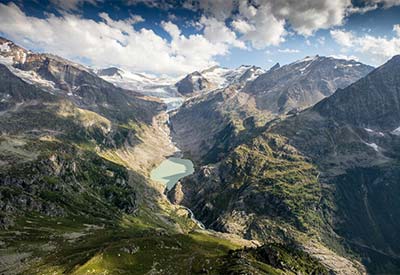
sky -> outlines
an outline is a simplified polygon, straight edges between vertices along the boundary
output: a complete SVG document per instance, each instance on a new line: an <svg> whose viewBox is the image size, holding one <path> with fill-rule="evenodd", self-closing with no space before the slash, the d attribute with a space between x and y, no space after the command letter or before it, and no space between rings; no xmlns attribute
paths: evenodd
<svg viewBox="0 0 400 275"><path fill-rule="evenodd" d="M0 0L0 35L32 51L53 53L94 68L103 68L113 66L134 72L144 72L160 75L182 75L216 65L232 68L245 64L259 66L266 70L278 62L283 65L308 56L317 55L356 60L374 66L379 66L396 54L400 54L400 0L200 0L112 0L48 0L12 1Z"/></svg>

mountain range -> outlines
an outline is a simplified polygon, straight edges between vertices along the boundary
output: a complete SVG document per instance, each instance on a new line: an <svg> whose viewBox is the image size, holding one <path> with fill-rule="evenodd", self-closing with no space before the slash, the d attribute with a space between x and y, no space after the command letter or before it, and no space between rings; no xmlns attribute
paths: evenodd
<svg viewBox="0 0 400 275"><path fill-rule="evenodd" d="M129 72L119 68L93 69L50 54L32 52L0 37L0 274L196 274L396 274L400 269L400 206L398 202L400 170L400 55L377 68L354 61L318 56L308 57L282 67L278 64L267 70L247 64L234 69L216 66L176 78ZM195 173L180 180L170 191L150 178L150 172L164 160L174 154L193 160ZM200 229L193 216L204 224L206 229Z"/></svg>

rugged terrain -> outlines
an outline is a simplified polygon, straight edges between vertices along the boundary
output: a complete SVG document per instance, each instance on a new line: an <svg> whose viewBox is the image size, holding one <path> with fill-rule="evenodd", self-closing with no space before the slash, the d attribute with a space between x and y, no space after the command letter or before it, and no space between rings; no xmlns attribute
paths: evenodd
<svg viewBox="0 0 400 275"><path fill-rule="evenodd" d="M236 145L225 148L219 158L211 160L200 154L197 173L181 181L169 195L172 200L191 208L198 218L211 228L269 242L294 243L321 260L324 265L344 274L364 272L357 259L361 261L371 274L397 274L400 268L398 243L399 221L398 205L399 187L399 149L400 56L395 56L388 62L346 88L337 90L334 94L302 112L293 112L260 126L255 125L251 130L244 130L237 140ZM190 107L200 108L201 102ZM261 76L250 85L259 81ZM194 152L188 150L190 156Z"/></svg>
<svg viewBox="0 0 400 275"><path fill-rule="evenodd" d="M192 158L199 162L205 163L219 161L228 148L232 148L239 143L241 133L247 133L249 129L263 125L267 122L280 117L284 117L287 113L294 114L305 108L310 107L325 97L331 95L339 88L344 88L369 73L373 68L359 62L316 56L307 58L281 67L278 63L267 72L263 72L252 67L239 77L221 82L219 89L194 93L183 105L177 113L171 117L174 136L179 146L183 150Z"/></svg>
<svg viewBox="0 0 400 275"><path fill-rule="evenodd" d="M198 229L184 208L171 204L163 193L164 187L149 179L149 171L176 150L168 134L166 107L161 100L140 92L111 84L87 68L56 56L30 52L5 39L0 39L1 46L0 63L0 236L0 274L220 274L227 271L231 273L276 274L327 274L328 270L315 259L293 247L271 245L255 248L257 242L243 239L236 235ZM110 74L115 75L116 70L102 73Z"/></svg>

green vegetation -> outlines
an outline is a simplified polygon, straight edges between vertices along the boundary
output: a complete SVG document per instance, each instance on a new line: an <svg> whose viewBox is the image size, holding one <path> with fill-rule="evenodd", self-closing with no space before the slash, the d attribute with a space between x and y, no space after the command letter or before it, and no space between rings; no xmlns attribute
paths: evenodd
<svg viewBox="0 0 400 275"><path fill-rule="evenodd" d="M236 250L229 253L225 266L224 265L225 274L269 274L273 275L290 274L300 274L315 275L330 274L325 267L305 253L293 247L276 244L267 244L257 248Z"/></svg>
<svg viewBox="0 0 400 275"><path fill-rule="evenodd" d="M15 226L6 231L0 231L2 245L8 248L7 253L14 251L15 255L24 256L24 261L20 263L13 263L11 258L5 270L15 268L22 274L144 274L150 272L155 272L159 274L228 274L234 274L234 270L251 271L255 269L261 272L256 274L327 274L325 269L313 259L303 253L294 249L288 250L280 246L270 246L257 249L238 250L240 246L230 241L215 237L205 232L198 232L194 231L187 234L180 234L164 228L160 228L147 216L142 216L140 210L136 216L124 216L120 223L102 223L98 220L89 218L53 218L32 214L18 220ZM5 256L4 251L0 250L0 257Z"/></svg>
<svg viewBox="0 0 400 275"><path fill-rule="evenodd" d="M220 169L222 171L230 171L227 175L226 181L232 183L233 190L229 190L226 192L234 192L239 189L242 192L247 189L253 192L245 195L244 199L248 207L259 216L268 216L275 219L280 219L287 223L289 223L301 230L309 230L313 227L316 227L322 223L321 218L317 210L321 195L321 187L317 179L318 173L315 167L304 159L295 149L288 144L287 140L277 135L264 134L252 140L250 144L243 144L237 147L222 163ZM265 194L260 197L255 197L251 194ZM228 205L226 201L219 204ZM215 201L219 200L218 196Z"/></svg>

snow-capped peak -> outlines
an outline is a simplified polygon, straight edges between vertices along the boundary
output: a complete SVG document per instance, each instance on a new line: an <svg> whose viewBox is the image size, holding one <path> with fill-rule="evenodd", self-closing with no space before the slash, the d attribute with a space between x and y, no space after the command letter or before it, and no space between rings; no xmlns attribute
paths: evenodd
<svg viewBox="0 0 400 275"><path fill-rule="evenodd" d="M242 65L237 68L232 69L216 66L210 68L202 71L201 75L211 83L213 83L216 88L222 88L226 87L231 84L246 82L254 79L265 72L265 71L258 67L250 65Z"/></svg>

